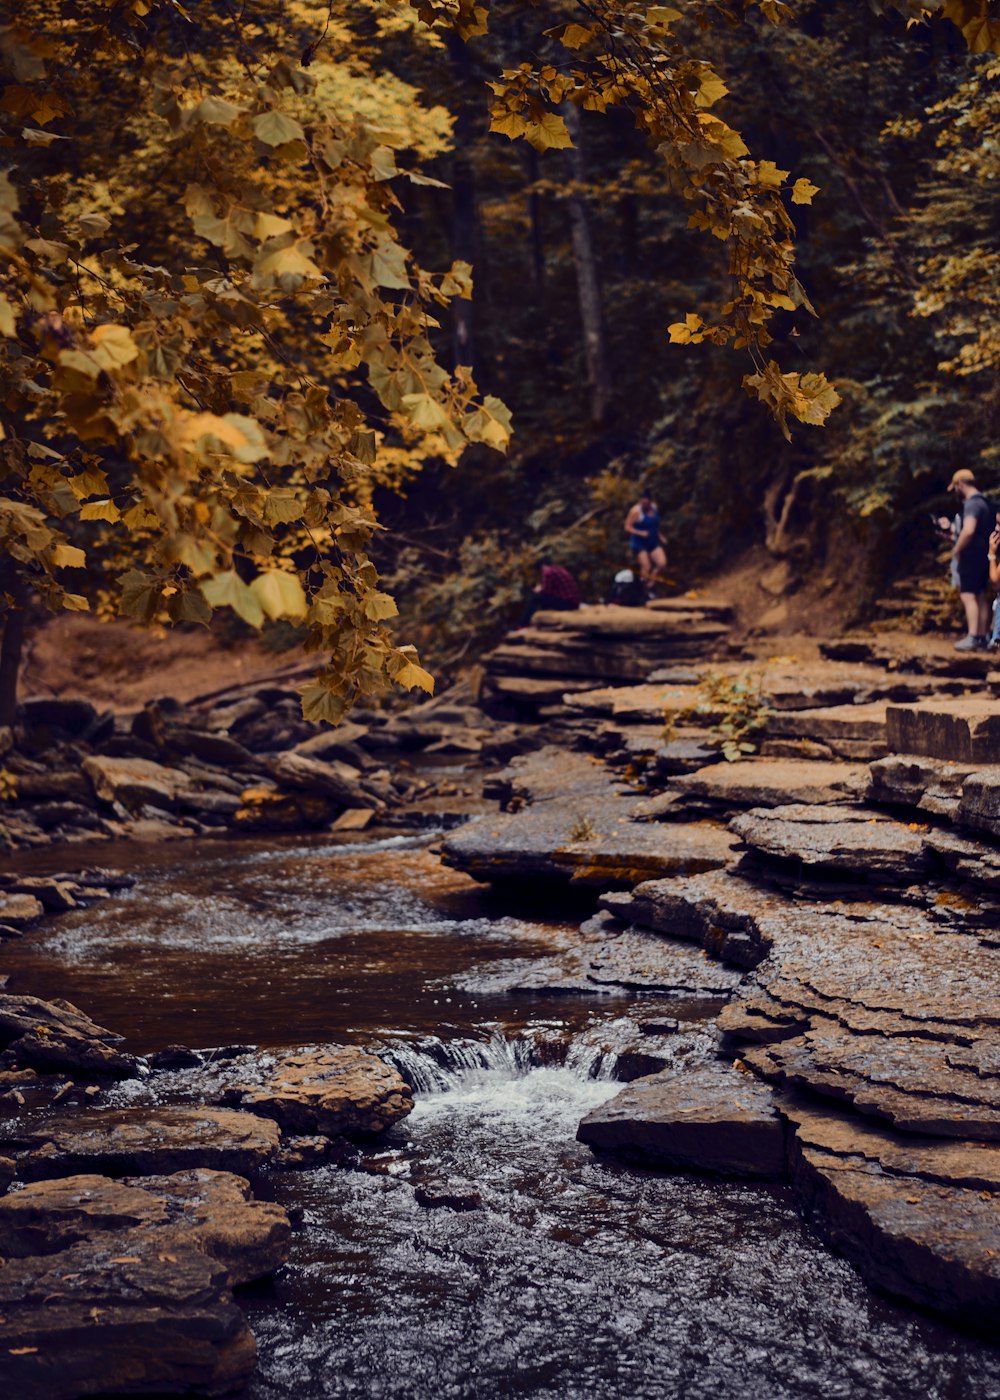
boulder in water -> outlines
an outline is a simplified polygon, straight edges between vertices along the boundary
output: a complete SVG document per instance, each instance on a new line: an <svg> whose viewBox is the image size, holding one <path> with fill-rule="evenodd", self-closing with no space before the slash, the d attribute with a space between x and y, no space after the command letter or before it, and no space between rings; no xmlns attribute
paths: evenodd
<svg viewBox="0 0 1000 1400"><path fill-rule="evenodd" d="M376 1057L356 1047L346 1046L301 1051L278 1061L265 1085L237 1085L226 1091L225 1101L277 1121L283 1128L298 1134L321 1134L328 1137L375 1135L407 1115L414 1107L409 1088L396 1070Z"/></svg>

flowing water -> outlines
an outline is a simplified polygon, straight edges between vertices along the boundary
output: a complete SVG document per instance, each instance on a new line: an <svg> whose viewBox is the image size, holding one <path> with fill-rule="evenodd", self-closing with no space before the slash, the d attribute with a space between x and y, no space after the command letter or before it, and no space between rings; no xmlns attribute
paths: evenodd
<svg viewBox="0 0 1000 1400"><path fill-rule="evenodd" d="M209 1046L251 1041L263 1067L280 1047L348 1040L371 1045L395 1061L417 1091L415 1110L353 1166L271 1174L262 1187L304 1214L287 1267L242 1296L260 1345L260 1366L243 1400L317 1400L345 1396L454 1400L492 1396L672 1400L798 1397L903 1400L998 1400L1000 1350L872 1295L848 1265L825 1250L800 1222L788 1189L650 1172L596 1157L574 1140L579 1118L617 1091L616 1075L636 1072L635 1041L647 1042L661 1063L691 1063L714 1053L708 1007L613 995L556 998L496 990L526 965L570 947L580 913L563 905L514 910L440 866L425 838L396 837L339 847L315 843L183 843L148 851L100 849L101 863L130 866L139 882L121 897L51 920L5 955L11 990L69 998L144 1052L170 1043ZM207 1089L218 1067L123 1085L115 1097L126 1102ZM677 1031L643 1038L636 1027L674 1017ZM418 1189L467 1207L430 1209L418 1202Z"/></svg>

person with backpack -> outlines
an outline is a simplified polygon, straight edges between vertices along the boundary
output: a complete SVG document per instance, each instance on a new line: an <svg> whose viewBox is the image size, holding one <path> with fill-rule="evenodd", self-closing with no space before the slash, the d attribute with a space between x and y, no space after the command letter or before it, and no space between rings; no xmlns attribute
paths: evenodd
<svg viewBox="0 0 1000 1400"><path fill-rule="evenodd" d="M987 649L990 618L987 591L990 571L989 567L990 539L996 525L996 510L977 487L974 473L967 468L954 472L948 490L955 493L962 513L962 525L952 551L957 568L960 597L966 615L967 635L955 645L955 650L965 652Z"/></svg>

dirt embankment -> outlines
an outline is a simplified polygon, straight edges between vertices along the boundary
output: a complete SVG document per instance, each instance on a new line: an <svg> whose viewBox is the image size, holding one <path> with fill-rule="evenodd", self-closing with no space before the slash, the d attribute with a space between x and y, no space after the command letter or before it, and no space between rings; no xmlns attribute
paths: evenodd
<svg viewBox="0 0 1000 1400"><path fill-rule="evenodd" d="M91 701L98 709L137 710L152 699L169 696L182 702L255 679L301 670L304 675L310 668L298 651L274 653L254 638L229 647L206 629L177 629L147 628L120 621L102 621L77 614L67 614L53 618L32 636L21 675L21 693L25 696L77 697Z"/></svg>

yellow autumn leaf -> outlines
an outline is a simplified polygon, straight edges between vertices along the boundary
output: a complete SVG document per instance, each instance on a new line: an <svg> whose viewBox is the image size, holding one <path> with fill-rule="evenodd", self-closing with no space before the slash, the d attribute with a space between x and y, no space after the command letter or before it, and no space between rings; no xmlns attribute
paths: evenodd
<svg viewBox="0 0 1000 1400"><path fill-rule="evenodd" d="M304 590L298 576L281 570L272 570L260 574L250 583L250 588L260 605L265 615L273 620L280 618L303 619L308 613L308 604Z"/></svg>
<svg viewBox="0 0 1000 1400"><path fill-rule="evenodd" d="M809 204L819 191L819 187L815 186L806 177L800 177L795 182L792 189L791 198L793 204Z"/></svg>

